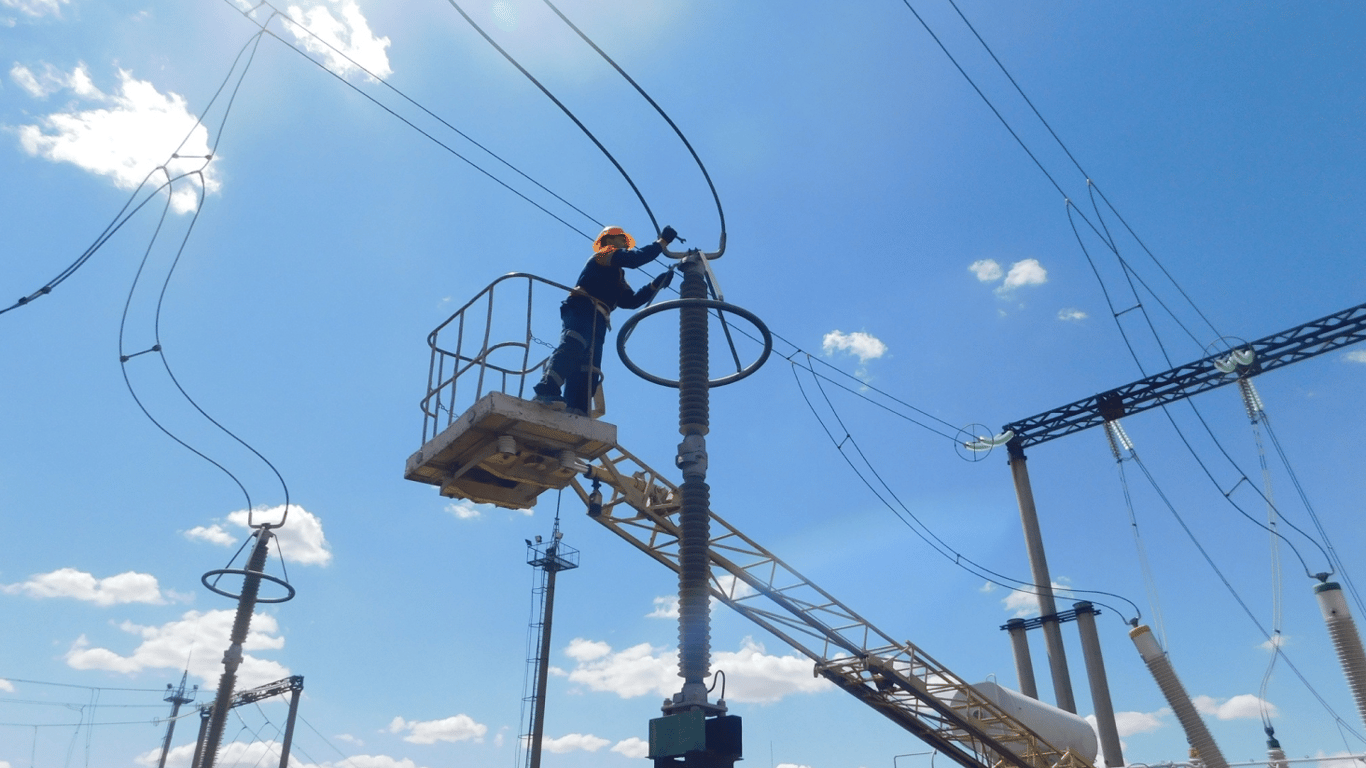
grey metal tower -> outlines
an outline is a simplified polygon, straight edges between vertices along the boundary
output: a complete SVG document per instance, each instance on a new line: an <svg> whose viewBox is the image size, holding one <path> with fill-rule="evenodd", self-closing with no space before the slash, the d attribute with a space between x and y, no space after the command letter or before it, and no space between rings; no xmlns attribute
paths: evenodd
<svg viewBox="0 0 1366 768"><path fill-rule="evenodd" d="M533 592L533 599L538 602L538 611L530 627L528 647L528 680L535 680L534 691L522 700L533 707L527 733L519 735L529 741L526 765L530 768L539 768L542 748L545 708L556 579L557 573L578 567L578 551L563 543L557 515L550 541L544 543L539 535L535 541L527 540L528 564L539 570L539 581Z"/></svg>

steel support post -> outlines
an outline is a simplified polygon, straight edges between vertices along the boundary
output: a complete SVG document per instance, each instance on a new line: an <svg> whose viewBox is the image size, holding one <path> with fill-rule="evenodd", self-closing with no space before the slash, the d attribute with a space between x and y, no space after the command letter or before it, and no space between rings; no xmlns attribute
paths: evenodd
<svg viewBox="0 0 1366 768"><path fill-rule="evenodd" d="M281 749L280 768L287 768L291 749L300 696L302 691L302 687L297 687L292 690L286 725Z"/></svg>
<svg viewBox="0 0 1366 768"><path fill-rule="evenodd" d="M1079 635L1090 687L1092 702L1101 749L1106 765L1115 768L1125 765L1098 634L1096 626L1094 606L1088 601L1074 603Z"/></svg>
<svg viewBox="0 0 1366 768"><path fill-rule="evenodd" d="M1026 465L1026 458L1022 448L1013 442L1008 444L1009 460L1015 487L1034 584L1043 621L1042 626L1056 703L1059 708L1075 714L1076 709L1060 626L1056 618L1057 610L1035 505Z"/></svg>
<svg viewBox="0 0 1366 768"><path fill-rule="evenodd" d="M557 569L554 564L558 542L554 542L547 550L547 564L544 572L545 576L544 608L536 687L528 768L540 768L544 727L545 703L548 681L549 659Z"/></svg>
<svg viewBox="0 0 1366 768"><path fill-rule="evenodd" d="M222 736L227 715L230 708L238 670L243 658L243 646L246 640L257 600L261 579L268 553L269 540L272 536L269 525L259 528L256 534L257 540L247 565L238 607L230 637L230 645L223 658L224 671L221 677L206 737L201 748L202 753L199 768L213 768Z"/></svg>
<svg viewBox="0 0 1366 768"><path fill-rule="evenodd" d="M1007 623L1008 630L1013 650L1019 688L1021 693L1033 699L1038 699L1037 686L1027 636L1026 622L1020 618L1012 618Z"/></svg>

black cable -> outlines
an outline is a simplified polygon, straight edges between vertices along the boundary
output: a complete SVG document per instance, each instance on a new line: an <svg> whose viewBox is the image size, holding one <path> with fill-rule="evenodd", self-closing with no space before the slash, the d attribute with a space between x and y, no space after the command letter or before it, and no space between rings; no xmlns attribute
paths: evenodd
<svg viewBox="0 0 1366 768"><path fill-rule="evenodd" d="M223 1L263 29L270 23L269 17L263 25L251 18L250 14L263 6L273 10L272 18L278 17L296 27L368 76L443 125L511 170L600 227L605 225L592 216L524 172L437 114L361 64L333 45L268 2L263 2L248 11L243 11L233 4L232 0ZM582 232L520 193L415 125L375 100L370 100L446 150L507 189L580 234L591 239L592 235ZM362 95L364 92L300 50L294 45L266 29L268 34L300 54Z"/></svg>
<svg viewBox="0 0 1366 768"><path fill-rule="evenodd" d="M1041 123L1078 170L1087 180L1088 190L1094 189L1123 225L1126 230L1186 301L1217 337L1222 336L1191 298L1165 267L1142 241L1117 210L1097 187L1071 151L1030 99L1019 84L954 1L948 0L952 7ZM1181 322L1177 320L1182 329L1190 333ZM1115 249L1113 239L1108 243Z"/></svg>
<svg viewBox="0 0 1366 768"><path fill-rule="evenodd" d="M838 441L817 411L806 392L797 373L799 364L789 361L803 399L844 460L880 502L890 510L909 529L936 552L964 571L998 586L1018 592L1038 596L1042 587L1036 583L1004 575L966 557L942 540L902 502L873 466L845 425L817 379L817 386L845 436ZM869 470L896 504L887 501L843 450L844 443L851 444ZM1114 597L1129 604L1137 616L1142 613L1132 601L1118 594L1099 590L1069 588L1068 592ZM1118 617L1123 618L1122 612L1100 601L1091 601L1095 604L1109 609Z"/></svg>
<svg viewBox="0 0 1366 768"><path fill-rule="evenodd" d="M1166 506L1197 550L1248 618L1269 643L1273 642L1271 634L1266 630L1188 526L1185 521L1134 450L1129 449L1134 462L1138 465L1158 496ZM1280 651L1282 657L1309 692L1314 696L1333 719L1355 737L1364 741L1361 736L1351 729L1309 682L1284 652Z"/></svg>
<svg viewBox="0 0 1366 768"><path fill-rule="evenodd" d="M678 127L657 103L607 54L572 22L549 0L543 0L547 6L621 75L659 114L674 131L696 162L712 194L718 212L722 241L724 241L726 231L724 215L717 191L701 159Z"/></svg>
<svg viewBox="0 0 1366 768"><path fill-rule="evenodd" d="M21 298L13 304L0 310L2 314L28 304L33 300L49 293L78 270L135 214L160 191L166 189L169 198L171 185L176 181L188 177L193 173L185 173L172 177L164 164L151 169L130 195L114 218L75 261L41 287L27 296ZM128 209L148 181L159 171L165 172L169 180L154 190L140 203L129 212ZM228 82L240 59L253 41L249 40L239 51L227 74L208 102L205 112L212 107ZM179 151L202 125L203 117L197 117L194 124L172 153L172 159L177 158Z"/></svg>
<svg viewBox="0 0 1366 768"><path fill-rule="evenodd" d="M202 416L217 428L255 455L270 468L282 486L285 498L285 518L287 518L290 503L288 486L279 471L264 455L208 414L189 394L180 383L170 365L161 340L161 315L167 290L201 213L207 195L201 194L193 214L165 276L156 304L154 316L154 333L155 343L151 350L158 353L169 378L185 400ZM175 435L152 415L137 395L127 371L127 363L133 356L125 354L124 341L128 311L152 248L159 234L169 207L171 192L168 191L167 206L130 287L120 326L119 350L125 383L138 406L154 425L176 442L207 461L228 475L244 494L249 512L253 509L249 492L238 478L224 466ZM209 157L215 156L238 92L250 68L264 31L259 31L248 40L251 50L224 109ZM233 64L233 71L241 59L241 52ZM206 189L201 176L201 189Z"/></svg>
<svg viewBox="0 0 1366 768"><path fill-rule="evenodd" d="M557 98L512 56L492 39L454 0L447 0L450 5L492 46L512 64L546 96L565 113L598 148L616 168L634 192L642 205L656 232L660 231L656 218L638 187L617 160L580 120Z"/></svg>

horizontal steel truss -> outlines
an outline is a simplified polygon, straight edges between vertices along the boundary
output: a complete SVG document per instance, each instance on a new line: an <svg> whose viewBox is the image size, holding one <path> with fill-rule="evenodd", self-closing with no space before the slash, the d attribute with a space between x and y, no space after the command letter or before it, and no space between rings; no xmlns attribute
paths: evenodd
<svg viewBox="0 0 1366 768"><path fill-rule="evenodd" d="M967 768L1007 765L1023 768L1090 768L1083 759L1052 746L911 643L894 640L714 513L711 517L711 592L714 597L769 631L815 661L815 674L824 677ZM680 500L678 488L618 445L590 466L589 474L614 490L594 519L677 573ZM580 478L572 485L586 504L590 500Z"/></svg>
<svg viewBox="0 0 1366 768"><path fill-rule="evenodd" d="M1366 339L1366 303L1252 342L1241 349L1249 349L1256 355L1251 364L1228 372L1215 365L1228 357L1228 353L1218 353L1100 394L1005 425L1003 430L1015 433L1009 445L1014 450L1041 443L1235 382L1238 378L1258 374L1331 351Z"/></svg>

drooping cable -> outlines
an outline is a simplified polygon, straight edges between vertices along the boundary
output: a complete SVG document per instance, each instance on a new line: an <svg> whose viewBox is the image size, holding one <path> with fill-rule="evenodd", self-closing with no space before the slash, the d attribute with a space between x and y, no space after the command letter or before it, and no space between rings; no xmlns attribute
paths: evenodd
<svg viewBox="0 0 1366 768"><path fill-rule="evenodd" d="M1261 416L1266 432L1303 504L1318 532L1331 563L1336 578L1346 585L1361 615L1366 616L1366 607L1350 576L1345 563L1336 550L1323 524L1292 466L1284 449L1276 435L1269 415L1263 410Z"/></svg>
<svg viewBox="0 0 1366 768"><path fill-rule="evenodd" d="M1366 741L1362 736L1356 733L1318 692L1279 645L1264 626L1215 562L1212 557L1187 524L1180 513L1143 462L1134 448L1130 447L1129 452L1133 463L1138 466L1154 491L1199 553L1244 613L1268 643L1272 645L1273 652L1278 653L1300 681L1338 725L1359 740Z"/></svg>
<svg viewBox="0 0 1366 768"><path fill-rule="evenodd" d="M1272 606L1270 644L1272 652L1259 689L1259 709L1264 729L1272 727L1267 694L1283 640L1283 615L1282 594L1283 586L1277 529L1279 515L1274 499L1273 483L1262 436L1261 426L1263 411L1261 399L1250 379L1246 377L1240 377L1237 382L1254 436L1262 478L1264 496L1267 500L1267 526L1272 531L1269 556Z"/></svg>
<svg viewBox="0 0 1366 768"><path fill-rule="evenodd" d="M249 10L242 10L230 0L223 0L268 34L379 107L475 170L579 234L591 240L594 235L584 232L509 185L431 134L376 99L293 44L268 29L269 22L277 16L305 33L362 72L528 181L598 226L604 226L598 220L524 172L437 114L361 64L270 3L264 2ZM261 7L268 7L274 12L264 23L256 21L251 14Z"/></svg>
<svg viewBox="0 0 1366 768"><path fill-rule="evenodd" d="M282 523L288 516L290 505L288 485L274 464L252 446L208 414L181 385L170 365L161 336L161 317L167 290L200 216L206 199L205 186L201 175L200 193L193 213L171 263L166 272L156 303L154 315L154 345L146 352L155 352L161 359L168 377L182 397L202 416L217 428L259 458L273 473L281 485L285 499ZM154 417L136 393L127 369L128 362L143 353L127 354L125 343L128 313L148 259L168 211L164 209L156 230L130 287L120 325L119 343L120 359L125 383L139 408L155 426L176 442L227 474L243 493L246 499L249 519L253 509L249 492L238 478L221 464L187 443ZM237 95L258 50L263 31L259 31L252 36L234 61L231 72L236 70L243 54L250 46L250 51L227 101L210 153L197 173L201 173L217 154L217 150ZM174 189L168 190L167 207Z"/></svg>
<svg viewBox="0 0 1366 768"><path fill-rule="evenodd" d="M1010 577L988 568L965 556L942 540L904 504L872 465L841 418L816 377L816 384L844 435L839 439L821 417L807 393L797 372L799 368L811 374L811 369L789 360L800 391L808 407L841 456L864 484L902 523L937 553L964 571L998 586L1026 594L1039 595L1040 586L1031 581ZM1065 590L1072 593L1108 596L1123 601L1131 607L1135 616L1142 615L1135 603L1122 596L1106 591L1069 588ZM851 445L883 490L878 489L844 450L845 445ZM1124 614L1110 605L1093 599L1094 604L1108 608L1117 616L1122 618Z"/></svg>
<svg viewBox="0 0 1366 768"><path fill-rule="evenodd" d="M1265 525L1255 518L1232 498L1233 491L1244 482L1249 482L1246 474L1224 447L1203 415L1188 397L1183 401L1191 410L1225 460L1238 472L1239 479L1231 489L1225 490L1206 463L1196 450L1178 423L1167 405L1162 405L1161 409L1188 452L1210 481L1238 513L1255 524L1265 529ZM1132 358L1144 376L1148 374L1123 325L1119 320L1120 316L1129 310L1117 311L1109 293L1102 283L1102 289L1121 336ZM1298 550L1289 539L1279 536L1287 544L1300 562L1306 574L1312 578L1313 573ZM1095 272L1096 267L1073 221L1073 232L1088 262ZM1322 545L1292 523L1291 528L1302 535L1328 558ZM1258 494L1262 493L1254 485L1250 485ZM1073 208L1069 203L1068 210L1072 212Z"/></svg>
<svg viewBox="0 0 1366 768"><path fill-rule="evenodd" d="M616 159L588 128L556 97L513 57L486 33L465 11L455 0L446 0L465 20L482 37L570 118L616 168L634 192L642 205L655 231L659 233L660 229L657 220L641 192L629 175Z"/></svg>
<svg viewBox="0 0 1366 768"><path fill-rule="evenodd" d="M7 307L0 309L0 314L25 306L37 298L48 294L77 271L115 234L157 194L164 190L170 195L170 189L175 182L193 176L196 172L189 172L172 176L164 165L155 167L148 172L130 194L123 206L90 245L68 266L41 287ZM253 41L249 40L238 52L237 57L205 108L205 114L211 108L229 82L238 62ZM157 172L163 172L168 178L167 182L150 191L140 204L133 205L148 182ZM204 118L197 117L193 125L171 154L172 159L179 158L179 152L201 126Z"/></svg>
<svg viewBox="0 0 1366 768"><path fill-rule="evenodd" d="M673 130L689 152L699 168L711 192L718 214L722 241L724 242L726 230L724 214L718 192L710 176L700 158L683 133L674 122L646 91L632 78L604 51L572 22L549 0L543 0L547 6L606 61L651 105Z"/></svg>
<svg viewBox="0 0 1366 768"><path fill-rule="evenodd" d="M1152 252L1093 181L1091 176L1082 166L1065 143L1026 94L1022 88L958 6L954 0L949 0L952 7L1041 123L1081 174L1087 179L1088 189L1094 189L1121 223L1125 229L1180 294L1217 337L1222 336L1182 287Z"/></svg>
<svg viewBox="0 0 1366 768"><path fill-rule="evenodd" d="M1132 445L1121 424L1115 421L1105 423L1105 433L1110 450L1116 461L1116 466L1139 561L1141 574L1143 579L1150 609L1158 638L1164 648L1169 647L1157 584L1140 530L1130 488L1124 466L1126 459L1125 450Z"/></svg>

